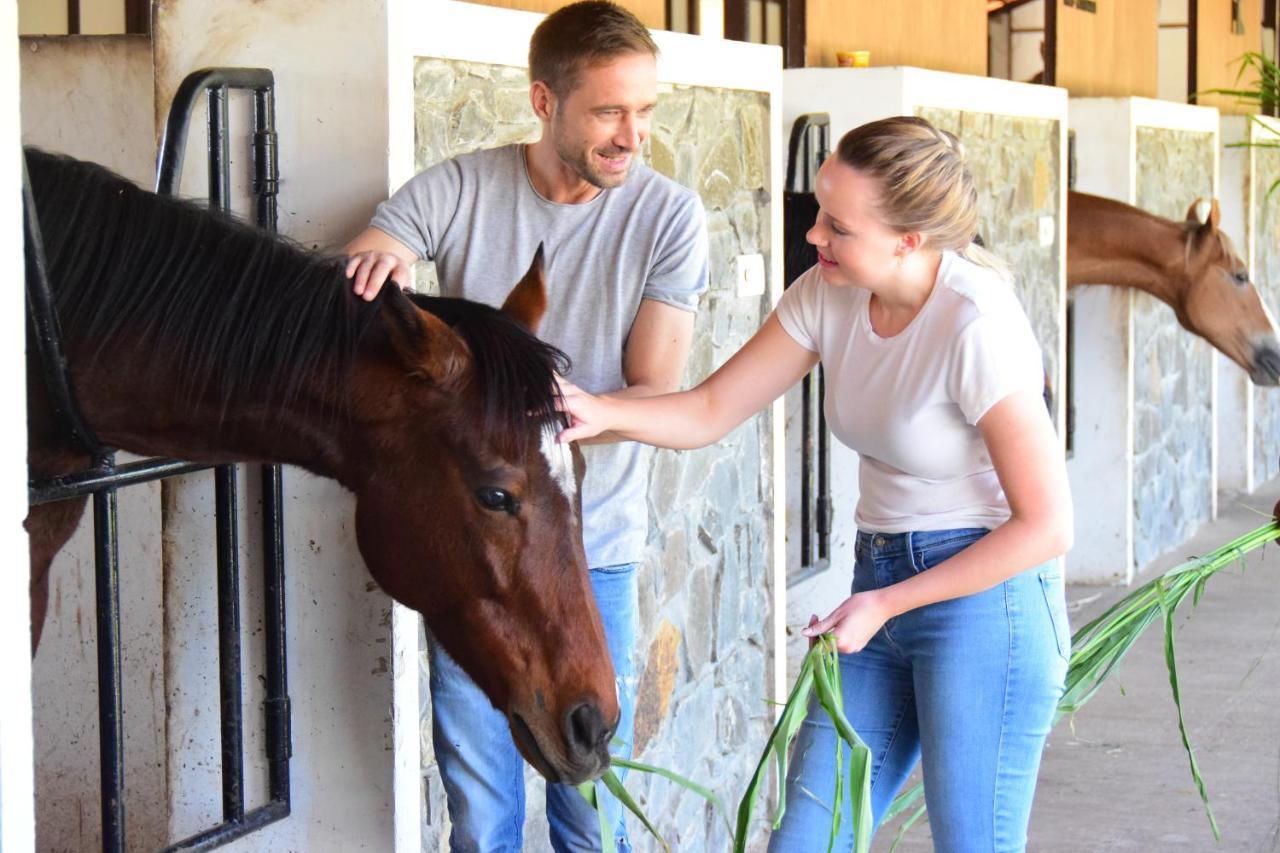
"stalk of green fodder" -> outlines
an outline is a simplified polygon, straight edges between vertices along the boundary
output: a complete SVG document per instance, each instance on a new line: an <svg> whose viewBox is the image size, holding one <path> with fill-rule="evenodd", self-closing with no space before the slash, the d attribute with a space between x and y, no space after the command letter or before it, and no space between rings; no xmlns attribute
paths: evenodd
<svg viewBox="0 0 1280 853"><path fill-rule="evenodd" d="M738 808L736 827L729 827L735 853L745 851L756 804L772 755L776 761L779 799L773 827L778 827L784 811L788 751L805 717L811 695L816 691L818 702L831 719L838 735L836 749L836 790L828 852L832 849L841 823L845 781L841 770L844 746L852 750L849 774L849 794L853 808L856 853L865 853L869 850L872 821L870 803L871 752L849 723L843 709L838 656L833 636L825 635L816 642L805 657L798 677ZM721 800L709 790L668 770L614 757L613 763L630 769L660 775L675 782L712 803L723 815ZM669 846L610 770L603 776L603 782L644 825L666 850ZM612 853L616 850L612 831L598 805L594 783L583 783L578 790L598 810L603 852Z"/></svg>
<svg viewBox="0 0 1280 853"><path fill-rule="evenodd" d="M610 759L612 765L635 771L656 775L674 782L708 801L725 822L726 827L732 832L721 798L710 790L670 770L615 756ZM612 768L605 772L600 781L622 804L637 817L648 832L657 840L664 850L670 851L670 846L627 790ZM579 792L597 812L601 839L602 853L616 853L616 844L613 835L614 827L610 826L604 810L600 808L597 790L593 782L586 782L578 785Z"/></svg>
<svg viewBox="0 0 1280 853"><path fill-rule="evenodd" d="M1178 683L1174 638L1175 631L1174 614L1185 598L1191 594L1193 607L1199 602L1209 577L1238 560L1243 568L1243 557L1249 552L1280 538L1280 522L1272 521L1220 547L1208 555L1188 560L1134 590L1074 634L1064 696L1059 703L1054 722L1081 709L1112 674L1149 625L1159 616L1163 621L1165 658L1183 746L1187 754L1191 773L1203 803L1215 838L1220 840L1220 835L1186 728ZM884 817L886 821L919 804L923 791L922 785L916 785L896 798ZM920 806L899 832L894 848L906 829L924 813L924 805Z"/></svg>
<svg viewBox="0 0 1280 853"><path fill-rule="evenodd" d="M800 728L807 711L810 695L816 690L819 704L831 719L837 733L835 796L832 826L828 847L830 852L840 827L844 794L843 749L846 744L852 751L849 773L849 794L853 808L855 853L865 853L869 850L871 830L870 783L871 756L868 747L855 732L844 714L838 658L834 637L825 634L811 647L802 664L800 672L739 806L733 853L744 853L757 800L772 752L776 762L778 805L772 824L777 829L785 810L788 750Z"/></svg>

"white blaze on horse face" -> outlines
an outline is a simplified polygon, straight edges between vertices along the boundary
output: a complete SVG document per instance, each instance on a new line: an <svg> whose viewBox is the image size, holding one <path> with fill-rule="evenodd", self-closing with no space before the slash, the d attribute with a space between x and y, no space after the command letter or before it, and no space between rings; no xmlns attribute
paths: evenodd
<svg viewBox="0 0 1280 853"><path fill-rule="evenodd" d="M571 450L568 444L557 441L557 431L553 426L547 425L542 430L541 450L548 464L552 476L572 506L576 494L576 481Z"/></svg>

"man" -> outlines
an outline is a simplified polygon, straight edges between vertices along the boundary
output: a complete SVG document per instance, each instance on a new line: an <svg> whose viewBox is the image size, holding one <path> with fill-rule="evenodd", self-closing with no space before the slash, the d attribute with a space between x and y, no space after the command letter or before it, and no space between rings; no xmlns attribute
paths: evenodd
<svg viewBox="0 0 1280 853"><path fill-rule="evenodd" d="M538 142L465 154L424 171L378 208L370 227L347 246L355 292L371 300L388 277L403 285L418 258L434 259L443 293L499 305L543 243L549 304L539 335L571 356L573 382L589 390L637 397L677 390L689 351L697 299L708 283L705 217L697 195L634 161L648 133L656 95L656 46L644 26L630 13L604 0L586 0L553 12L537 28L530 43L530 102L543 127ZM453 823L452 850L520 850L523 842L523 764L510 737L507 722L441 648L429 642L435 744ZM621 713L616 754L630 755L637 678L633 658L638 607L636 574L647 536L646 455L632 442L585 448L588 465L583 488L584 543L593 586L618 679ZM600 850L598 817L572 786L548 785L547 810L554 850ZM620 850L629 849L619 803L608 795L602 798Z"/></svg>

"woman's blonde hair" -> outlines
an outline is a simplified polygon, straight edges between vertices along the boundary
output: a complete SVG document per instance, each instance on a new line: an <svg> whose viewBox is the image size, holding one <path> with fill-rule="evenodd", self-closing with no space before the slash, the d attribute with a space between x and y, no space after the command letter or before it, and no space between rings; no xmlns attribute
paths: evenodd
<svg viewBox="0 0 1280 853"><path fill-rule="evenodd" d="M844 134L835 151L839 161L875 179L880 187L879 213L886 226L901 232L920 232L928 245L940 251L953 250L970 261L993 270L1009 281L1011 274L1007 264L978 244L978 195L959 140L949 132L937 128L921 117L898 116L867 123Z"/></svg>

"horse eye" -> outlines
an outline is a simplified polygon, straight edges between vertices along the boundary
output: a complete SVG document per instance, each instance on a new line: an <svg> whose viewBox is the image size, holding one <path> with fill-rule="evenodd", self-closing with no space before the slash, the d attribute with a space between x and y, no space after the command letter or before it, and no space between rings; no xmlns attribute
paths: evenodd
<svg viewBox="0 0 1280 853"><path fill-rule="evenodd" d="M475 494L477 499L484 508L491 511L504 511L514 515L518 508L516 501L508 492L497 488L485 487L477 490Z"/></svg>
<svg viewBox="0 0 1280 853"><path fill-rule="evenodd" d="M1249 275L1247 271L1241 271L1235 273L1233 277L1236 283L1243 285L1249 283Z"/></svg>

